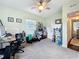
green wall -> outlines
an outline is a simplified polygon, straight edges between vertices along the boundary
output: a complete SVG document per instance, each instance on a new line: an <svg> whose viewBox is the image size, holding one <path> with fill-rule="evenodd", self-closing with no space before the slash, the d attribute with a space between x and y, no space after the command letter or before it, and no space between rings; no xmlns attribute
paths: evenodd
<svg viewBox="0 0 79 59"><path fill-rule="evenodd" d="M32 20L38 21L43 23L44 25L44 20L43 22L44 18L30 13L28 12L23 11L16 9L11 8L2 6L0 6L0 18L2 21L5 27L6 31L11 32L13 33L18 31L19 32L23 30L24 30L25 26L24 28L24 24L25 20L29 19ZM8 22L8 17L13 17L14 18L14 22ZM16 18L21 18L22 19L22 23L16 23Z"/></svg>
<svg viewBox="0 0 79 59"><path fill-rule="evenodd" d="M55 20L57 19L61 19L62 17L62 10L59 10L59 11L46 18L46 26L51 26L51 24L55 25Z"/></svg>

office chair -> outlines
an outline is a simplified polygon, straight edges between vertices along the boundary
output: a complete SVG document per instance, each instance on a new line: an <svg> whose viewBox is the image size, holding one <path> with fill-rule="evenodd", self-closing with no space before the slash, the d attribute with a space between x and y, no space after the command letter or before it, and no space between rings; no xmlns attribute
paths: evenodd
<svg viewBox="0 0 79 59"><path fill-rule="evenodd" d="M10 59L11 55L11 47L10 46L6 46L6 47L3 54L5 56L1 59Z"/></svg>
<svg viewBox="0 0 79 59"><path fill-rule="evenodd" d="M13 59L15 59L15 54L19 52L25 52L21 49L23 48L20 48L20 47L24 40L23 39L22 33L17 33L19 34L15 34L16 41L12 41L10 44L11 53L10 51L11 56L13 56ZM8 53L5 53L5 57L7 54ZM3 59L4 59L4 58L3 57ZM8 57L8 59L9 59L9 58Z"/></svg>
<svg viewBox="0 0 79 59"><path fill-rule="evenodd" d="M16 42L17 50L16 48L17 52L22 51L20 52L24 52L21 47L21 43L22 44L24 40L23 41L23 37L22 33L17 33L19 34L15 34Z"/></svg>

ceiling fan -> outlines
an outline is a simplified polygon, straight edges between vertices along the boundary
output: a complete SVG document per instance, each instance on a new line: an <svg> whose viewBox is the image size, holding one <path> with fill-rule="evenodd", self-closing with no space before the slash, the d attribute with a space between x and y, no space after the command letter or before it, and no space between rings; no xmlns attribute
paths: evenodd
<svg viewBox="0 0 79 59"><path fill-rule="evenodd" d="M35 5L36 6L31 8L34 9L36 8L40 11L38 12L42 12L42 10L47 9L51 9L48 7L48 3L52 0L33 0L35 4Z"/></svg>

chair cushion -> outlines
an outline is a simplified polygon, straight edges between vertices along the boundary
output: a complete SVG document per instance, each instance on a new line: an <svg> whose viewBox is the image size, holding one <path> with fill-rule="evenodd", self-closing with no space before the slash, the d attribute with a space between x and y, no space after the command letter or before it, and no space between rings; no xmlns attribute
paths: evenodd
<svg viewBox="0 0 79 59"><path fill-rule="evenodd" d="M29 40L32 40L32 34L29 34L28 36Z"/></svg>

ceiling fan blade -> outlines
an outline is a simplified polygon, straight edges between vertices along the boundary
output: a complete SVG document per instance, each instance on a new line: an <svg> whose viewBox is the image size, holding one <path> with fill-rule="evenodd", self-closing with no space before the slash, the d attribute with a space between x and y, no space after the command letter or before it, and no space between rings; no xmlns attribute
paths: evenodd
<svg viewBox="0 0 79 59"><path fill-rule="evenodd" d="M45 0L39 0L40 4L41 3Z"/></svg>
<svg viewBox="0 0 79 59"><path fill-rule="evenodd" d="M47 1L47 3L51 1L52 0L45 0L46 3Z"/></svg>
<svg viewBox="0 0 79 59"><path fill-rule="evenodd" d="M48 5L46 4L48 3L44 2L42 4L44 7Z"/></svg>
<svg viewBox="0 0 79 59"><path fill-rule="evenodd" d="M48 6L46 9L50 9Z"/></svg>
<svg viewBox="0 0 79 59"><path fill-rule="evenodd" d="M35 9L37 7L33 7L30 9Z"/></svg>
<svg viewBox="0 0 79 59"><path fill-rule="evenodd" d="M38 1L37 5L40 6L41 5Z"/></svg>

